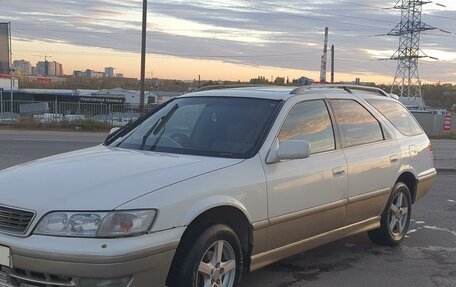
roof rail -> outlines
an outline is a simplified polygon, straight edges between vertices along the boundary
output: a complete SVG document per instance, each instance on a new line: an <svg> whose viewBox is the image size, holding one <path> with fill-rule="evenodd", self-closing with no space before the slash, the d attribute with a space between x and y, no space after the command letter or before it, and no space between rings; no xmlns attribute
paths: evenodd
<svg viewBox="0 0 456 287"><path fill-rule="evenodd" d="M258 87L270 87L270 85L266 85L248 84L232 84L228 85L214 85L204 86L196 89L191 92L197 92L213 90L225 89L236 88Z"/></svg>
<svg viewBox="0 0 456 287"><path fill-rule="evenodd" d="M379 88L367 86L355 85L333 84L329 84L327 85L324 84L320 85L312 85L299 87L290 92L290 94L302 94L307 90L311 89L312 88L330 88L343 89L349 93L351 93L351 90L356 90L367 91L376 92L382 96L388 97L395 98L394 96L390 94Z"/></svg>

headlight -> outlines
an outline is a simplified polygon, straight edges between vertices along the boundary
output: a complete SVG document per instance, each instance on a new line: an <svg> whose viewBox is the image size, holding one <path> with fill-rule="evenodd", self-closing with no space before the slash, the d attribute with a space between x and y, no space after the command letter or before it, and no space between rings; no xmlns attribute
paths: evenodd
<svg viewBox="0 0 456 287"><path fill-rule="evenodd" d="M53 212L46 215L41 219L33 234L57 236L78 237L98 237L102 238L119 237L133 236L147 233L150 229L157 215L157 210L130 210L126 211L100 212Z"/></svg>

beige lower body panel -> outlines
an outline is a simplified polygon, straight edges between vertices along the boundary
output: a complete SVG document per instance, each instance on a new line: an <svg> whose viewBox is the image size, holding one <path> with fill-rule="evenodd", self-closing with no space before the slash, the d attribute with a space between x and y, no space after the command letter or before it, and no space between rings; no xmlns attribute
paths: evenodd
<svg viewBox="0 0 456 287"><path fill-rule="evenodd" d="M421 198L429 192L434 184L437 176L437 172L435 170L426 175L421 177L418 179L417 188L416 198L415 201Z"/></svg>
<svg viewBox="0 0 456 287"><path fill-rule="evenodd" d="M345 225L347 225L365 220L366 218L370 218L381 215L386 205L389 198L391 192L391 188L386 188L384 189L352 197L349 198L348 202L347 211L347 215Z"/></svg>
<svg viewBox="0 0 456 287"><path fill-rule="evenodd" d="M332 208L316 213L309 214L298 218L292 219L282 222L274 222L272 219L268 231L266 250L272 250L298 241L304 238L309 238L328 231L344 226L343 218L345 218L346 207L345 202L340 206Z"/></svg>
<svg viewBox="0 0 456 287"><path fill-rule="evenodd" d="M359 233L378 228L380 225L380 217L376 217L336 229L302 240L283 246L252 256L250 271L253 271L285 258L299 253L325 244L339 239ZM322 221L316 221L313 225L319 225Z"/></svg>
<svg viewBox="0 0 456 287"><path fill-rule="evenodd" d="M266 250L266 246L268 231L269 222L268 220L264 220L260 222L258 222L253 224L253 238L254 240L253 245L252 256L263 252Z"/></svg>

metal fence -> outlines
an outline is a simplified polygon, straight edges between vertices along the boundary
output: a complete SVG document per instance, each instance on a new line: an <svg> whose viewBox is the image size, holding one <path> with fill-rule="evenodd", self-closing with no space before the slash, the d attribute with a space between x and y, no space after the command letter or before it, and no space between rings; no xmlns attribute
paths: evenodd
<svg viewBox="0 0 456 287"><path fill-rule="evenodd" d="M37 113L20 114L21 106L32 104L40 103L36 101L14 101L11 109L11 101L5 100L1 108L3 109L0 113L0 123L9 123L18 121L22 117L32 117L36 120L43 123L54 121L72 121L82 119L94 119L98 121L108 122L116 126L120 126L139 118L139 105L123 104L90 103L68 102L60 102L56 103L52 101L48 102L40 102L46 104L47 110ZM436 114L428 113L412 112L428 136L444 136L444 116ZM451 132L456 134L456 114L452 116ZM156 104L150 104L145 106L145 112L149 111L158 105Z"/></svg>
<svg viewBox="0 0 456 287"><path fill-rule="evenodd" d="M72 102L58 102L18 101L14 101L11 109L11 101L4 101L0 111L0 122L6 123L18 121L22 117L32 117L36 120L43 123L54 121L72 121L82 119L94 119L100 121L109 122L115 125L123 125L139 117L139 105L125 104L88 103ZM32 112L22 113L24 106L39 103L47 104L39 106L46 106L46 110ZM146 113L158 105L156 104L150 104L145 106Z"/></svg>
<svg viewBox="0 0 456 287"><path fill-rule="evenodd" d="M445 116L436 114L428 113L420 113L412 112L412 113L420 124L428 136L436 137L440 137L445 135L446 133L456 133L456 114L453 114L451 118L452 120L451 125L451 129L449 132L445 132L444 130Z"/></svg>

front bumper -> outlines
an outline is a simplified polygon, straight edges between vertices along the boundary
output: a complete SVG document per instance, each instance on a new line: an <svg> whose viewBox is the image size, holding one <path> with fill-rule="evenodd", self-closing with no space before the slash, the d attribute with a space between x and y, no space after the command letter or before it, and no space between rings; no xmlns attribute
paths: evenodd
<svg viewBox="0 0 456 287"><path fill-rule="evenodd" d="M0 274L0 286L70 286L77 287L96 286L96 282L107 283L110 279L119 284L105 286L132 286L139 287L143 286L152 287L164 286L169 269L184 228L175 228L137 237L109 239L77 238L69 238L32 235L26 238L21 238L4 235L0 235L0 245L11 248L11 266L2 266ZM6 279L1 279L6 275Z"/></svg>

